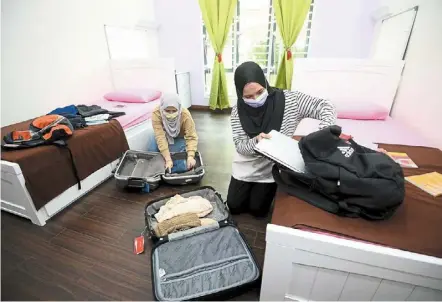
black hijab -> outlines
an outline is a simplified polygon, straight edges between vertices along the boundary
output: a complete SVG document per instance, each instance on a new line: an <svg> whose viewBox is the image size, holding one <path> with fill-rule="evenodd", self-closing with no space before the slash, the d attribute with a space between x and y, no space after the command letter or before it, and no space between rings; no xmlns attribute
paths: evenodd
<svg viewBox="0 0 442 302"><path fill-rule="evenodd" d="M285 97L283 91L274 87L270 87L260 66L254 62L244 62L235 70L234 79L238 99L237 103L238 113L242 127L249 137L252 138L260 134L261 132L268 133L272 130L280 131L285 107ZM250 106L245 103L243 99L243 90L246 85L251 82L255 82L266 88L269 94L265 103L263 106L256 108Z"/></svg>

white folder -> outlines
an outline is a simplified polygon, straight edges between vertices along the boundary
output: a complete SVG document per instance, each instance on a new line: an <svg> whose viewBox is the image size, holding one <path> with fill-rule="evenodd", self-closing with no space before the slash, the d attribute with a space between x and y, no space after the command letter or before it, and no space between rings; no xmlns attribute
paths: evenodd
<svg viewBox="0 0 442 302"><path fill-rule="evenodd" d="M304 161L301 153L299 147L298 141L279 132L274 130L269 133L271 137L270 139L262 139L255 147L255 151L284 166L296 172L300 173L304 173L306 170Z"/></svg>

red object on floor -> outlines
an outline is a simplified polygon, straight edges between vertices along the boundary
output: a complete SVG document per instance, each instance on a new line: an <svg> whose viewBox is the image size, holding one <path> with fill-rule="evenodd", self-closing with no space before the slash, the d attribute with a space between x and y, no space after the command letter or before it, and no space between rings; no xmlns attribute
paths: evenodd
<svg viewBox="0 0 442 302"><path fill-rule="evenodd" d="M144 252L144 236L139 236L134 239L134 253L138 255Z"/></svg>

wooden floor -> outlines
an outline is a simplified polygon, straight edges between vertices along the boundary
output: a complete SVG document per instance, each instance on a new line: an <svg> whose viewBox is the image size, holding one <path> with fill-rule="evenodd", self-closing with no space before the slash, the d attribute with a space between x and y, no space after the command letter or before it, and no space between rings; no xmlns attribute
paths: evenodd
<svg viewBox="0 0 442 302"><path fill-rule="evenodd" d="M129 193L116 189L115 180L111 179L95 190L54 217L43 227L35 226L28 220L3 212L1 216L1 300L152 300L150 241L146 246L147 254L133 255L133 239L141 233L144 227L143 210L146 203L153 199L192 188L186 187L163 187L151 194ZM233 146L228 115L193 112L200 139L199 147L206 166L206 175L201 185L214 186L225 198L230 178ZM236 221L250 244L261 266L263 262L265 242L265 229L268 219L257 220L247 215L235 216ZM237 298L239 300L258 300L259 294L257 288Z"/></svg>

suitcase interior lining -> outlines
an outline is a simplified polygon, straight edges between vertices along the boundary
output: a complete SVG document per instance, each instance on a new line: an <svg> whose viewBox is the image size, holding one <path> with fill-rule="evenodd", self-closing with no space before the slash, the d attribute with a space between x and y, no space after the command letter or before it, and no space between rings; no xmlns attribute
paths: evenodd
<svg viewBox="0 0 442 302"><path fill-rule="evenodd" d="M117 178L118 177L127 177L144 178L148 178L155 177L161 174L164 174L164 161L161 155L157 153L147 153L131 151L124 156L123 160L115 174ZM156 175L152 175L152 171L157 171Z"/></svg>
<svg viewBox="0 0 442 302"><path fill-rule="evenodd" d="M161 300L172 300L176 299L183 300L200 297L232 288L255 281L259 276L259 270L252 256L238 230L230 225L219 228L206 228L205 231L191 237L183 236L158 246L153 252L153 269L157 298Z"/></svg>
<svg viewBox="0 0 442 302"><path fill-rule="evenodd" d="M203 218L209 218L213 219L217 221L221 221L228 218L228 212L224 203L219 197L216 192L210 189L207 188L199 190L182 194L181 193L181 197L200 196L210 201L213 207L212 212ZM158 222L153 215L157 213L159 210L169 199L168 198L163 200L158 201L151 204L146 208L146 214L148 218L151 229L152 230L155 228ZM179 232L175 234L179 234Z"/></svg>

